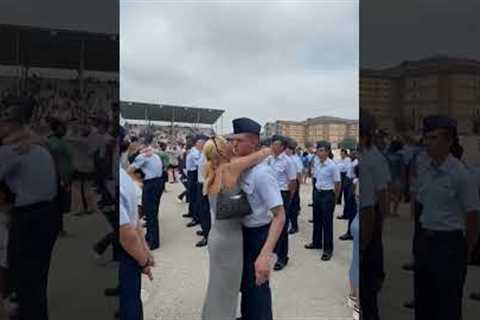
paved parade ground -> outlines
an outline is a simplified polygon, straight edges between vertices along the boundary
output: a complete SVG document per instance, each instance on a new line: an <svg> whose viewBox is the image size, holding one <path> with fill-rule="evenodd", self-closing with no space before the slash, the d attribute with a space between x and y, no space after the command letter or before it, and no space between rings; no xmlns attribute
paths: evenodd
<svg viewBox="0 0 480 320"><path fill-rule="evenodd" d="M312 208L307 206L311 201L311 186L302 185L302 210L299 220L300 232L290 236L289 264L282 271L274 272L271 283L273 298L273 312L275 320L331 320L352 319L352 310L346 306L346 297L348 293L348 273L352 251L352 241L343 242L338 240L338 236L344 233L347 221L335 219L335 246L332 260L325 262L321 261L321 251L304 249L304 244L311 242L312 226L308 221L312 215ZM143 284L143 295L146 320L199 320L208 278L208 255L206 247L198 248L193 245L201 238L196 236L194 231L200 228L185 228L189 220L181 217L187 210L187 203L179 204L175 198L183 187L179 184L167 184L167 192L162 197L160 209L160 223L161 247L154 252L157 265L154 271L154 279L151 283L145 276ZM336 215L342 210L342 206L337 206Z"/></svg>

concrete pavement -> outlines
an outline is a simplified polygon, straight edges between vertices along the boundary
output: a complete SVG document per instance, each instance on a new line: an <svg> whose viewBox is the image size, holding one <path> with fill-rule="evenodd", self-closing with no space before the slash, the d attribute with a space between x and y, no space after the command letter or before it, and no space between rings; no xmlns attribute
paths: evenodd
<svg viewBox="0 0 480 320"><path fill-rule="evenodd" d="M311 201L311 186L302 185L302 212L299 218L300 233L290 236L290 261L286 268L279 272L274 272L271 283L273 298L274 320L329 320L352 319L352 312L345 303L348 292L348 274L352 251L352 242L338 241L338 236L344 233L347 221L335 219L335 249L332 260L324 262L320 259L321 251L306 250L303 245L311 241L312 225L306 221L311 218L312 208L307 206ZM162 196L159 218L160 224L161 248L154 252L157 264L154 270L154 281L150 282L145 276L142 295L144 300L145 320L198 320L200 316L208 278L208 255L206 247L198 248L193 245L201 238L195 235L197 228L186 228L185 224L190 221L180 216L187 211L187 204L178 204L175 198L183 188L180 184L167 184L167 193ZM339 214L343 207L337 206L335 216Z"/></svg>

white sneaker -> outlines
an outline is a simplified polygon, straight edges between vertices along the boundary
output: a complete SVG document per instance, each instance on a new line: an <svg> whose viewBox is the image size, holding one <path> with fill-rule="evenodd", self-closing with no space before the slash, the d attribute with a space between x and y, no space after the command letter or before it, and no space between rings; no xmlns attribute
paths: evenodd
<svg viewBox="0 0 480 320"><path fill-rule="evenodd" d="M359 320L360 318L360 310L357 304L355 304L352 316L353 318L353 320Z"/></svg>
<svg viewBox="0 0 480 320"><path fill-rule="evenodd" d="M355 308L356 302L357 304L357 299L353 296L349 295L347 298L347 303L348 307L353 308L351 309Z"/></svg>

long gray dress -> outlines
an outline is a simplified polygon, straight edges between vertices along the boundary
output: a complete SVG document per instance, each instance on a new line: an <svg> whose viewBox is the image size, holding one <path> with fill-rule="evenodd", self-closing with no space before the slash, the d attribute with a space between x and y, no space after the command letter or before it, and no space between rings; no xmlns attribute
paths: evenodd
<svg viewBox="0 0 480 320"><path fill-rule="evenodd" d="M242 270L243 266L243 243L241 218L237 218L222 220L215 220L217 207L216 204L217 196L209 197L212 219L212 228L209 234L208 244L209 262L209 276L207 292L202 313L202 320L235 320L239 291L241 283Z"/></svg>

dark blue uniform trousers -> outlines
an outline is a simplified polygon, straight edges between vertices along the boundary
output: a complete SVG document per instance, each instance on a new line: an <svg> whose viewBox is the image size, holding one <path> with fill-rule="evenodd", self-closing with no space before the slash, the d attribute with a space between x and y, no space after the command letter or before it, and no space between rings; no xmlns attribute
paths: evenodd
<svg viewBox="0 0 480 320"><path fill-rule="evenodd" d="M465 238L462 231L431 231L422 229L417 236L415 247L415 271L414 275L415 287L415 320L462 320L462 307L463 291L467 270L467 248Z"/></svg>
<svg viewBox="0 0 480 320"><path fill-rule="evenodd" d="M278 255L278 262L286 264L288 259L288 251L289 247L288 242L288 226L289 222L288 222L290 202L289 195L289 191L283 191L281 192L286 218L287 218L278 241L275 248L274 252Z"/></svg>
<svg viewBox="0 0 480 320"><path fill-rule="evenodd" d="M209 202L208 195L203 195L203 183L198 183L197 198L197 205L196 207L198 211L199 222L202 230L207 239L211 226L211 221L210 206Z"/></svg>
<svg viewBox="0 0 480 320"><path fill-rule="evenodd" d="M297 188L296 190L293 198L286 213L289 221L291 225L291 228L296 229L298 229L298 216L301 210L300 199L300 188L301 182L297 178Z"/></svg>
<svg viewBox="0 0 480 320"><path fill-rule="evenodd" d="M345 177L345 181L341 183L345 185L343 186L344 192L344 206L343 215L348 218L348 225L347 234L350 234L350 227L352 222L355 217L357 212L357 208L354 191L354 186L351 179L347 177Z"/></svg>
<svg viewBox="0 0 480 320"><path fill-rule="evenodd" d="M196 210L198 187L198 171L196 170L194 171L188 171L187 174L188 197L190 201L189 202L189 214L192 215L193 220L198 221L199 221L198 212L198 210Z"/></svg>
<svg viewBox="0 0 480 320"><path fill-rule="evenodd" d="M374 228L372 238L365 250L360 253L360 270L365 270L360 273L360 296L362 319L369 320L379 320L378 299L378 293L382 286L383 281L385 277L383 265L383 247L382 238L383 216L377 206L375 210Z"/></svg>
<svg viewBox="0 0 480 320"><path fill-rule="evenodd" d="M341 172L341 186L338 198L336 202L337 204L341 204L342 202L342 195L344 199L345 202L346 200L347 195L345 192L346 187L348 183L348 178L346 174L346 172Z"/></svg>
<svg viewBox="0 0 480 320"><path fill-rule="evenodd" d="M324 252L329 253L333 253L333 216L336 200L334 191L320 191L315 188L313 207L313 237L312 242L314 247L319 248L323 248Z"/></svg>
<svg viewBox="0 0 480 320"><path fill-rule="evenodd" d="M244 259L242 276L241 291L242 292L241 307L242 320L272 320L272 301L271 290L268 281L260 286L257 286L255 282L255 262L268 236L270 225L254 228L243 228L243 251Z"/></svg>
<svg viewBox="0 0 480 320"><path fill-rule="evenodd" d="M10 286L17 294L19 305L18 320L48 320L47 288L49 271L52 251L60 229L61 213L56 203L52 202L42 202L27 206L14 208L11 227L9 231L10 238L8 246L9 276L12 282Z"/></svg>
<svg viewBox="0 0 480 320"><path fill-rule="evenodd" d="M120 320L143 320L143 308L141 298L141 267L136 260L129 255L122 247L119 254L120 256L119 272L120 288Z"/></svg>
<svg viewBox="0 0 480 320"><path fill-rule="evenodd" d="M160 244L158 214L161 196L163 191L162 186L162 178L158 177L160 178L156 178L145 180L143 186L142 200L142 204L146 219L147 227L147 232L145 238L147 243L152 250L158 248Z"/></svg>

